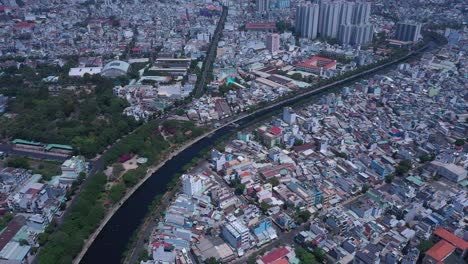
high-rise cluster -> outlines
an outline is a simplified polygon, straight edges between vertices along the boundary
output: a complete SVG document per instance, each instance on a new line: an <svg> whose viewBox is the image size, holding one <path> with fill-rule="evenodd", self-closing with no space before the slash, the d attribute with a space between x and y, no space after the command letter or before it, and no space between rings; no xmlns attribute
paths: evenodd
<svg viewBox="0 0 468 264"><path fill-rule="evenodd" d="M299 5L296 12L296 24L295 22L296 31L301 37L310 38L320 37L337 39L343 44L361 45L366 44L372 41L373 33L373 26L369 23L369 19L371 10L371 4L367 2L326 1L322 1L318 4L308 3Z"/></svg>
<svg viewBox="0 0 468 264"><path fill-rule="evenodd" d="M255 1L256 5L256 11L262 13L268 11L271 9L280 9L289 8L290 6L290 0L257 0Z"/></svg>
<svg viewBox="0 0 468 264"><path fill-rule="evenodd" d="M270 5L270 1L268 0L256 0L256 8L258 12L264 12L268 10Z"/></svg>
<svg viewBox="0 0 468 264"><path fill-rule="evenodd" d="M414 42L419 40L421 29L421 25L420 23L410 22L401 22L397 24L396 29L395 37L397 40L404 41L409 41Z"/></svg>

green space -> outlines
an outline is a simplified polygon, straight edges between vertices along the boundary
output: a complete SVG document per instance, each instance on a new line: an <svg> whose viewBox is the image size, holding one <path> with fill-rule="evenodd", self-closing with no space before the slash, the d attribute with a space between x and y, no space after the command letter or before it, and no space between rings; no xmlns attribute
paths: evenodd
<svg viewBox="0 0 468 264"><path fill-rule="evenodd" d="M9 223L13 218L14 217L13 214L9 213L7 213L1 217L0 220L0 231L4 229Z"/></svg>
<svg viewBox="0 0 468 264"><path fill-rule="evenodd" d="M27 158L26 157L10 156L3 162L3 166L9 167L29 169L35 174L42 174L43 180L48 181L54 176L61 175L61 162L52 161L38 160Z"/></svg>
<svg viewBox="0 0 468 264"><path fill-rule="evenodd" d="M66 218L63 224L55 230L54 223L52 223L50 228L47 228L45 233L41 236L39 240L41 244L45 244L38 256L38 264L72 263L73 258L77 256L81 250L85 240L97 227L103 218L105 213L102 201L106 182L106 177L103 173L99 173L92 178L79 194L76 204L71 208L71 212Z"/></svg>
<svg viewBox="0 0 468 264"><path fill-rule="evenodd" d="M18 68L8 68L0 78L0 94L16 98L8 103L8 112L13 115L0 117L0 137L12 139L16 138L47 143L65 144L73 146L78 153L91 157L100 152L123 135L135 129L139 124L133 118L122 115L123 109L129 105L126 101L113 95L112 89L115 81L98 76L86 76L80 79L69 79L67 75L70 65L63 68L55 67L48 65L42 65L35 69L25 66ZM49 84L44 83L41 79L51 75L61 76L59 83L51 85L58 87L58 91L49 89Z"/></svg>
<svg viewBox="0 0 468 264"><path fill-rule="evenodd" d="M142 165L135 169L128 171L106 192L107 176L102 173L93 176L77 197L77 203L73 205L70 213L60 227L56 228L52 225L39 239L40 244L44 246L39 255L38 264L70 263L80 252L84 242L100 223L105 214L105 201L116 203L122 199L128 189L138 183L146 174L149 165ZM162 136L157 123L152 122L142 125L133 133L119 141L113 149L104 156L106 163L110 165L117 162L120 156L128 153L137 154L148 158L148 164L155 164L163 158L170 148L171 144L182 143L203 133L205 129L196 127L193 123L181 121L167 121L160 127L174 132L167 136L167 140ZM24 165L24 161L15 161ZM192 131L188 136L187 131Z"/></svg>

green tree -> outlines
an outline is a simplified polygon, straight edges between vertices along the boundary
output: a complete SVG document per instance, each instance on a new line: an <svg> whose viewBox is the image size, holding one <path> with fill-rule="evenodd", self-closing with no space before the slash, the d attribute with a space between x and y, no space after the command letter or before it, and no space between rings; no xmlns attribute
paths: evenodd
<svg viewBox="0 0 468 264"><path fill-rule="evenodd" d="M176 109L176 114L179 116L184 116L185 114L185 110L183 109L180 108Z"/></svg>
<svg viewBox="0 0 468 264"><path fill-rule="evenodd" d="M434 243L430 240L424 240L422 241L421 241L418 247L419 251L420 249L421 254L423 254L428 250L434 246Z"/></svg>
<svg viewBox="0 0 468 264"><path fill-rule="evenodd" d="M138 258L138 262L144 261L148 261L150 259L150 255L146 249L142 249L139 254Z"/></svg>
<svg viewBox="0 0 468 264"><path fill-rule="evenodd" d="M245 185L241 184L238 184L235 189L235 194L238 195L242 195L244 193L245 189Z"/></svg>
<svg viewBox="0 0 468 264"><path fill-rule="evenodd" d="M120 183L111 187L110 191L109 192L109 197L113 203L115 203L117 202L124 196L126 189L125 185L121 183Z"/></svg>
<svg viewBox="0 0 468 264"><path fill-rule="evenodd" d="M366 193L369 189L369 185L368 184L365 184L362 186L361 193L365 194L363 193Z"/></svg>
<svg viewBox="0 0 468 264"><path fill-rule="evenodd" d="M299 246L295 248L295 252L297 257L300 261L301 264L317 264L320 262L318 262L313 254L306 251L303 247Z"/></svg>
<svg viewBox="0 0 468 264"><path fill-rule="evenodd" d="M25 239L21 239L19 242L20 246L24 246L29 245L29 242Z"/></svg>
<svg viewBox="0 0 468 264"><path fill-rule="evenodd" d="M47 233L42 233L38 234L37 240L40 246L43 246L48 240L49 234Z"/></svg>
<svg viewBox="0 0 468 264"><path fill-rule="evenodd" d="M276 177L272 177L268 182L274 187L279 185L280 183L279 179Z"/></svg>
<svg viewBox="0 0 468 264"><path fill-rule="evenodd" d="M385 177L385 182L389 184L392 183L392 182L394 178L394 176L392 175L388 175L386 176Z"/></svg>
<svg viewBox="0 0 468 264"><path fill-rule="evenodd" d="M395 169L395 173L399 176L401 176L405 174L412 168L412 164L410 160L404 160L400 161L398 165L397 165Z"/></svg>
<svg viewBox="0 0 468 264"><path fill-rule="evenodd" d="M316 247L313 251L313 254L318 262L323 263L325 261L326 257L326 253L320 248Z"/></svg>
<svg viewBox="0 0 468 264"><path fill-rule="evenodd" d="M30 167L28 159L23 157L15 157L17 158L12 158L7 161L7 166L10 167L19 168L30 169Z"/></svg>
<svg viewBox="0 0 468 264"><path fill-rule="evenodd" d="M0 220L0 230L1 230L7 226L13 218L13 215L9 212L5 214Z"/></svg>
<svg viewBox="0 0 468 264"><path fill-rule="evenodd" d="M302 81L302 74L300 73L294 73L291 77L292 79Z"/></svg>
<svg viewBox="0 0 468 264"><path fill-rule="evenodd" d="M214 257L211 257L207 259L203 262L206 264L223 264L222 261L219 260Z"/></svg>
<svg viewBox="0 0 468 264"><path fill-rule="evenodd" d="M419 157L420 163L424 163L434 160L435 156L434 155L424 154Z"/></svg>
<svg viewBox="0 0 468 264"><path fill-rule="evenodd" d="M304 211L299 211L296 215L296 219L295 219L298 224L301 224L306 222L310 219L311 215L311 213L307 210L302 210Z"/></svg>
<svg viewBox="0 0 468 264"><path fill-rule="evenodd" d="M256 256L254 255L250 255L248 259L247 260L247 264L256 264Z"/></svg>
<svg viewBox="0 0 468 264"><path fill-rule="evenodd" d="M123 179L125 186L130 187L134 186L138 181L140 177L139 176L139 171L137 170L131 170L124 174Z"/></svg>
<svg viewBox="0 0 468 264"><path fill-rule="evenodd" d="M335 155L344 159L347 159L348 157L349 156L345 153L343 152L339 152Z"/></svg>
<svg viewBox="0 0 468 264"><path fill-rule="evenodd" d="M454 142L455 146L459 146L459 147L464 145L465 144L465 140L463 139L458 139Z"/></svg>
<svg viewBox="0 0 468 264"><path fill-rule="evenodd" d="M260 208L264 214L265 213L266 213L271 206L267 203L264 201L263 200L260 204Z"/></svg>

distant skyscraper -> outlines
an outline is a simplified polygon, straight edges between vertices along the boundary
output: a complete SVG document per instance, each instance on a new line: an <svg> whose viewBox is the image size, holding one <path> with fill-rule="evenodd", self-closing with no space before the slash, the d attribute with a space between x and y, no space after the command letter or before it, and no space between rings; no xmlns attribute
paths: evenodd
<svg viewBox="0 0 468 264"><path fill-rule="evenodd" d="M340 22L341 7L344 3L340 2L322 1L320 5L319 17L318 26L318 32L320 37L333 38L338 38L338 33Z"/></svg>
<svg viewBox="0 0 468 264"><path fill-rule="evenodd" d="M280 47L280 36L281 35L274 33L267 36L267 48L271 53L275 53L279 51Z"/></svg>
<svg viewBox="0 0 468 264"><path fill-rule="evenodd" d="M371 10L371 3L369 2L356 2L355 5L352 23L357 25L362 24L367 24L369 21Z"/></svg>
<svg viewBox="0 0 468 264"><path fill-rule="evenodd" d="M354 26L350 24L342 24L340 27L338 39L340 43L345 44L351 44L351 40L354 29Z"/></svg>
<svg viewBox="0 0 468 264"><path fill-rule="evenodd" d="M256 0L256 6L257 12L261 12L260 13L267 11L269 9L270 1L268 0Z"/></svg>
<svg viewBox="0 0 468 264"><path fill-rule="evenodd" d="M296 15L295 28L300 37L309 38L313 39L317 37L318 29L319 7L317 4L309 4L311 3L305 5L301 5L297 7Z"/></svg>
<svg viewBox="0 0 468 264"><path fill-rule="evenodd" d="M290 6L290 0L277 0L276 3L276 7L281 9L285 8L289 8Z"/></svg>
<svg viewBox="0 0 468 264"><path fill-rule="evenodd" d="M396 34L395 36L397 40L404 41L418 41L420 34L421 29L421 25L420 23L408 22L401 22L397 24L396 29Z"/></svg>
<svg viewBox="0 0 468 264"><path fill-rule="evenodd" d="M340 33L338 39L342 44L361 45L365 45L372 41L373 37L373 24L364 24L360 25L340 25Z"/></svg>
<svg viewBox="0 0 468 264"><path fill-rule="evenodd" d="M347 25L352 24L353 20L354 11L356 2L343 2L341 8L340 15L340 19L339 24L342 25Z"/></svg>
<svg viewBox="0 0 468 264"><path fill-rule="evenodd" d="M354 31L352 36L351 43L353 45L365 45L371 42L373 38L373 25L371 24L363 24L359 25L355 25L354 27Z"/></svg>

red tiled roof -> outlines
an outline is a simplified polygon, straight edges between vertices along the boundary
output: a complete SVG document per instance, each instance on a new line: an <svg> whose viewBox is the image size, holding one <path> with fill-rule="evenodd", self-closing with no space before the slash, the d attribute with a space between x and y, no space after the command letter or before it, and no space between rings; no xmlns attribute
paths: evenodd
<svg viewBox="0 0 468 264"><path fill-rule="evenodd" d="M162 245L165 249L166 248L170 246L170 244L166 242L159 242L155 241L157 242L153 242L153 248L158 248Z"/></svg>
<svg viewBox="0 0 468 264"><path fill-rule="evenodd" d="M21 228L24 224L25 220L23 216L17 216L11 221L0 235L0 250L2 250L6 245L16 234Z"/></svg>
<svg viewBox="0 0 468 264"><path fill-rule="evenodd" d="M427 255L438 261L442 261L444 259L455 250L455 247L449 243L444 240L441 240L426 252Z"/></svg>
<svg viewBox="0 0 468 264"><path fill-rule="evenodd" d="M240 178L249 177L251 176L251 173L247 171L242 172L239 176Z"/></svg>
<svg viewBox="0 0 468 264"><path fill-rule="evenodd" d="M298 64L299 66L309 68L318 69L322 67L316 64L319 62L323 64L324 64L322 68L326 70L331 68L336 65L336 62L334 60L318 56L314 56L308 60Z"/></svg>
<svg viewBox="0 0 468 264"><path fill-rule="evenodd" d="M271 130L269 131L276 135L280 135L282 131L281 128L277 127L278 126L274 126L272 127L268 130Z"/></svg>
<svg viewBox="0 0 468 264"><path fill-rule="evenodd" d="M289 264L289 261L287 259L283 258L280 259L273 262L271 263L274 264Z"/></svg>
<svg viewBox="0 0 468 264"><path fill-rule="evenodd" d="M42 190L38 189L35 189L31 188L27 190L26 193L27 194L35 195L36 194L40 192Z"/></svg>
<svg viewBox="0 0 468 264"><path fill-rule="evenodd" d="M245 27L247 30L252 29L258 29L271 30L276 29L276 24L271 22L260 22L256 23L247 23Z"/></svg>
<svg viewBox="0 0 468 264"><path fill-rule="evenodd" d="M468 249L468 242L455 235L447 230L443 228L437 228L434 232L434 234L440 237L450 243L456 247L461 249L464 250Z"/></svg>
<svg viewBox="0 0 468 264"><path fill-rule="evenodd" d="M283 247L284 248L279 248L272 251L260 259L266 264L270 264L286 256L289 252L289 250L288 249Z"/></svg>
<svg viewBox="0 0 468 264"><path fill-rule="evenodd" d="M13 26L17 29L28 28L32 28L36 25L33 23L31 23L23 21L21 22L20 22L14 25L16 26Z"/></svg>

